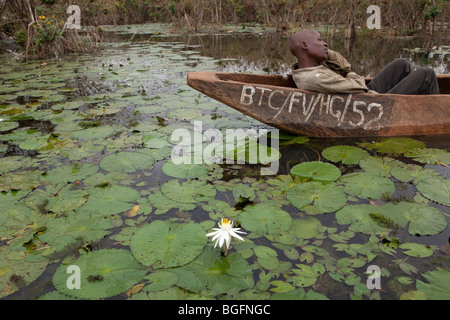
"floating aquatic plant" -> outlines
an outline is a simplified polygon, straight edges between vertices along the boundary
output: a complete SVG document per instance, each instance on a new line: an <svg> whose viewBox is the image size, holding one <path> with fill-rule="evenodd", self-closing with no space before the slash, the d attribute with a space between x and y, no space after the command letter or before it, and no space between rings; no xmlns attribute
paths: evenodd
<svg viewBox="0 0 450 320"><path fill-rule="evenodd" d="M341 173L339 169L335 166L331 164L317 161L307 162L301 163L291 168L290 173L294 175L298 176L304 179L310 179L314 181L325 182L330 182L334 181L340 177Z"/></svg>
<svg viewBox="0 0 450 320"><path fill-rule="evenodd" d="M418 140L410 138L385 138L380 141L376 142L366 143L358 143L358 145L364 148L371 150L377 150L378 152L392 154L401 154L417 148L424 148L425 144Z"/></svg>
<svg viewBox="0 0 450 320"><path fill-rule="evenodd" d="M67 273L68 265L61 264L54 273L52 281L56 289L64 294L78 298L93 299L108 298L119 294L132 287L145 276L146 271L140 263L135 260L130 251L123 249L101 249L101 250L89 252L77 259L73 264L80 268L80 289L75 289L67 285L68 279L71 274Z"/></svg>
<svg viewBox="0 0 450 320"><path fill-rule="evenodd" d="M234 228L234 222L229 220L228 218L223 218L219 224L219 228L213 228L214 231L205 235L208 237L212 237L212 241L216 240L215 242L214 249L218 244L220 248L224 245L225 252L224 255L227 256L228 254L228 250L230 246L232 238L236 238L244 242L244 239L237 233L245 234L245 232L239 230L242 228Z"/></svg>
<svg viewBox="0 0 450 320"><path fill-rule="evenodd" d="M352 146L339 145L339 146L328 147L322 151L322 155L328 160L336 163L338 162L342 162L342 164L358 164L360 160L368 155L368 152L360 148Z"/></svg>
<svg viewBox="0 0 450 320"><path fill-rule="evenodd" d="M344 206L347 201L345 194L342 188L333 184L323 184L319 182L306 182L308 183L298 184L287 192L287 198L294 206L311 214L322 213L327 213L336 211Z"/></svg>
<svg viewBox="0 0 450 320"><path fill-rule="evenodd" d="M202 251L206 243L203 227L196 223L192 222L186 224L184 223L169 222L157 220L139 229L131 239L131 251L137 260L146 266L151 266L155 269L175 267L185 265L197 257Z"/></svg>

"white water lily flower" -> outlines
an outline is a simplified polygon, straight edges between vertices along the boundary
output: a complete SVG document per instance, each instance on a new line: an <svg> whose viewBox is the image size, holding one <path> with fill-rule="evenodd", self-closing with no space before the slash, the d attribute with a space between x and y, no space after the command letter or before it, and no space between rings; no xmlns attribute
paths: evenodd
<svg viewBox="0 0 450 320"><path fill-rule="evenodd" d="M217 231L206 234L207 237L213 236L212 241L216 240L214 248L219 244L220 248L225 242L226 246L225 249L227 250L229 248L232 236L233 237L243 241L245 240L240 236L236 233L247 234L241 230L239 232L240 228L233 228L233 222L226 218L224 218L218 224L220 228L212 228Z"/></svg>

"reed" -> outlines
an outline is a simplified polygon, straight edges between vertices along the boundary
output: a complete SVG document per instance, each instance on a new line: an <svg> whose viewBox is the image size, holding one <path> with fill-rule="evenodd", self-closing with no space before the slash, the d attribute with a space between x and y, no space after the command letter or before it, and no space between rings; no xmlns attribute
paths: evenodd
<svg viewBox="0 0 450 320"><path fill-rule="evenodd" d="M356 30L367 29L366 23L368 16L366 10L369 5L378 5L381 11L382 32L396 36L413 35L417 33L446 36L450 20L450 2L446 0L399 0L395 1L377 0L248 0L84 0L77 1L68 0L0 0L0 33L12 35L19 30L26 31L28 36L26 45L28 54L32 51L47 53L62 47L84 51L89 49L76 43L80 39L72 32L62 33L58 38L58 33L65 30L53 30L55 39L49 42L40 42L40 48L37 47L36 38L42 30L38 30L42 25L37 17L47 11L52 12L61 21L67 19L66 8L74 3L80 7L83 26L134 24L157 22L172 23L176 31L198 31L206 27L214 26L219 28L224 23L238 24L259 23L281 32L306 26L318 28L326 26L333 36L337 28L344 28L346 37L354 37ZM89 40L83 43L94 43L93 48L97 47L97 40L101 37L94 31L90 31Z"/></svg>

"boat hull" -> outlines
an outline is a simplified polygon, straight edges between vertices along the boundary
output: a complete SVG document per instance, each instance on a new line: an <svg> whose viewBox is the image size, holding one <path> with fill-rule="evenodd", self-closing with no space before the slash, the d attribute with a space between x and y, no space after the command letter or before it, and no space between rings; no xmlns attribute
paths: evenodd
<svg viewBox="0 0 450 320"><path fill-rule="evenodd" d="M313 137L322 137L401 136L450 133L450 94L430 95L359 94L324 94L297 89L291 77L240 74L209 72L190 72L187 79L188 85L201 92L251 117L276 128L298 135ZM446 92L450 87L450 79L448 75L440 76L441 91Z"/></svg>

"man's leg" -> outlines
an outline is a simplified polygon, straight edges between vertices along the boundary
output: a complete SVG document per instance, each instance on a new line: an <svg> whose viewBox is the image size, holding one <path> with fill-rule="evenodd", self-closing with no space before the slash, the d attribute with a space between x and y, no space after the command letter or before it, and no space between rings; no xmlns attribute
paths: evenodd
<svg viewBox="0 0 450 320"><path fill-rule="evenodd" d="M400 82L411 73L412 68L408 60L400 58L395 60L388 65L369 82L367 86L370 90L373 90L379 93L387 93L392 89Z"/></svg>
<svg viewBox="0 0 450 320"><path fill-rule="evenodd" d="M387 93L398 94L420 95L429 94L439 94L440 92L438 83L435 72L429 68L418 68L401 81Z"/></svg>

